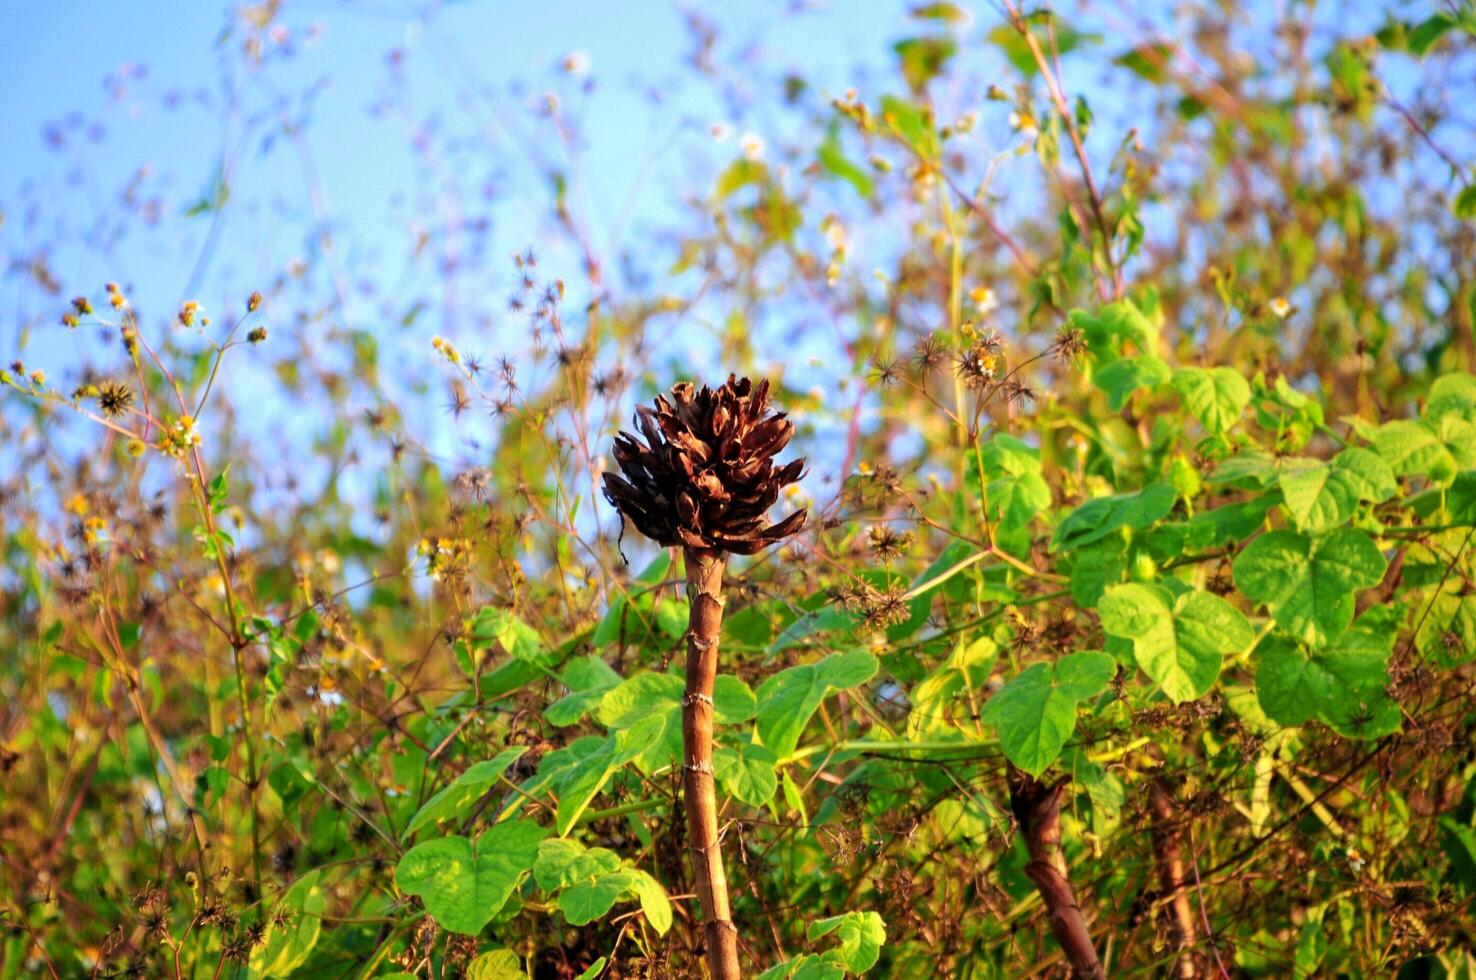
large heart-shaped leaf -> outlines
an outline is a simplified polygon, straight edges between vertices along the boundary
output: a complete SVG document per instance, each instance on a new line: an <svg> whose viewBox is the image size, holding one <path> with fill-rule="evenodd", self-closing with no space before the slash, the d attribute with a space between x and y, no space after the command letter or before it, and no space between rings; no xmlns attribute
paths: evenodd
<svg viewBox="0 0 1476 980"><path fill-rule="evenodd" d="M1476 467L1476 424L1453 412L1432 420L1404 419L1389 422L1370 432L1370 440L1378 453L1389 464L1396 476L1428 476L1440 482L1448 481L1459 469Z"/></svg>
<svg viewBox="0 0 1476 980"><path fill-rule="evenodd" d="M807 938L812 941L833 933L839 944L838 948L826 952L825 958L843 965L849 971L860 974L872 968L878 960L881 947L886 941L885 925L881 916L875 911L851 911L841 915L812 922L807 929Z"/></svg>
<svg viewBox="0 0 1476 980"><path fill-rule="evenodd" d="M627 896L637 898L648 920L659 933L665 934L672 922L672 911L669 898L659 883L647 873L623 863L615 853L605 848L588 848L576 841L561 838L542 841L534 868L534 876L540 888L549 892L559 891L558 905L571 925L582 925L604 916L616 902Z"/></svg>
<svg viewBox="0 0 1476 980"><path fill-rule="evenodd" d="M1401 721L1400 707L1387 696L1387 666L1398 624L1385 621L1388 617L1370 613L1325 648L1313 650L1287 637L1272 635L1263 640L1256 651L1256 689L1258 701L1268 717L1281 724L1295 726L1317 718L1345 736L1360 738L1377 738L1399 729Z"/></svg>
<svg viewBox="0 0 1476 980"><path fill-rule="evenodd" d="M1173 372L1162 359L1152 353L1138 356L1120 358L1099 368L1093 376L1093 383L1107 394L1109 407L1115 412L1121 410L1133 392L1145 388L1154 388L1169 381Z"/></svg>
<svg viewBox="0 0 1476 980"><path fill-rule="evenodd" d="M530 821L512 820L492 826L475 843L462 836L450 836L422 842L403 855L394 871L397 885L408 894L418 895L435 921L449 931L475 936L502 908L518 883L533 866L538 855L538 846L548 831Z"/></svg>
<svg viewBox="0 0 1476 980"><path fill-rule="evenodd" d="M1386 568L1385 558L1366 533L1343 527L1319 539L1288 530L1273 530L1252 541L1232 563L1233 578L1240 591L1255 601L1267 605L1279 626L1293 637L1313 645L1322 645L1342 634L1353 620L1355 591L1378 584Z"/></svg>
<svg viewBox="0 0 1476 980"><path fill-rule="evenodd" d="M1255 634L1245 616L1226 601L1205 591L1191 590L1176 598L1163 586L1129 583L1108 588L1098 606L1103 629L1109 634L1133 641L1134 657L1141 668L1176 704L1203 696L1219 676L1223 655L1248 647Z"/></svg>
<svg viewBox="0 0 1476 980"><path fill-rule="evenodd" d="M724 792L752 806L764 806L773 796L779 784L776 769L777 758L769 747L755 743L740 743L730 747L721 747L714 752L713 763L715 776Z"/></svg>
<svg viewBox="0 0 1476 980"><path fill-rule="evenodd" d="M1249 384L1238 371L1227 367L1204 368L1188 367L1175 371L1171 382L1172 386L1180 395L1184 404L1202 425L1205 431L1213 435L1221 435L1238 421L1251 396Z"/></svg>
<svg viewBox="0 0 1476 980"><path fill-rule="evenodd" d="M1279 482L1287 508L1299 529L1314 532L1327 531L1346 523L1354 514L1359 501L1378 503L1391 498L1399 490L1393 472L1383 458L1369 450L1351 447L1342 451L1329 462L1310 461L1303 465L1291 467L1282 473Z"/></svg>
<svg viewBox="0 0 1476 980"><path fill-rule="evenodd" d="M1115 663L1110 656L1099 651L1081 651L1067 656L1055 663L1035 663L1025 669L990 698L981 712L981 720L997 728L1002 749L1007 758L1021 769L1038 776L1059 756L1062 748L1074 729L1078 703L1104 690L1115 672Z"/></svg>

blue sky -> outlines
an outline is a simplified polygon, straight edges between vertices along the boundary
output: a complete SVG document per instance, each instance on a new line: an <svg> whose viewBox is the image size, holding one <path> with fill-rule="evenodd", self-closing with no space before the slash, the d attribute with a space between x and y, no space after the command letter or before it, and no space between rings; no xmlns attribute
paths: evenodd
<svg viewBox="0 0 1476 980"><path fill-rule="evenodd" d="M405 48L405 93L420 111L449 129L475 118L507 137L494 120L515 117L536 94L559 85L557 66L572 51L585 56L599 87L580 114L585 126L583 199L593 226L603 235L663 216L673 184L690 178L693 159L731 157L735 145L709 147L708 125L734 121L734 113L693 82L685 59L691 47L678 6L662 2L611 4L564 0L526 4L472 1L450 4L428 21L416 13L422 5L378 0L364 3L288 3L281 21L304 51L294 64L270 68L268 84L245 80L246 101L256 112L323 79L307 133L329 213L355 248L392 248L400 231L388 199L416 188L408 129L398 120L373 119L367 108L386 82L385 51ZM142 165L152 168L146 186L161 188L173 212L164 233L111 250L80 246L59 257L56 271L72 289L95 280L125 278L156 302L175 303L195 267L187 261L205 236L209 221L179 219L178 213L208 192L223 146L242 136L224 120L222 67L234 52L216 41L228 21L229 5L206 2L166 4L126 0L117 3L17 4L5 14L10 42L0 107L8 138L0 142L0 200L7 213L7 236L16 235L28 201L44 195L50 212L65 210L80 226ZM840 90L854 78L855 65L885 65L905 5L888 0L867 1L863 17L845 3L781 18L777 2L731 5L720 12L725 45L731 50L749 46L765 65L802 65L807 77ZM255 204L274 190L287 195L304 180L292 152L243 153L232 180L234 198ZM244 232L230 214L225 262L265 278L302 245L280 230L278 239ZM502 236L508 251L539 240L542 208L511 205ZM520 192L542 190L543 178L528 155L511 151L499 161L503 178ZM466 96L475 89L493 92L500 103ZM67 138L62 154L48 144L54 132ZM124 95L115 98L109 81L122 76ZM658 107L646 95L654 89L667 97ZM177 109L162 107L171 92L181 100Z"/></svg>
<svg viewBox="0 0 1476 980"><path fill-rule="evenodd" d="M568 169L568 154L533 110L550 92L582 125L570 201L619 289L621 252L639 275L662 276L671 259L660 232L680 216L682 195L704 193L748 132L812 149L819 136L783 109L775 82L791 67L827 96L855 86L869 99L900 89L891 42L918 30L905 0L832 0L799 5L778 0L691 6L716 21L721 87L695 73L684 7L662 0L636 2L464 0L457 2L286 0L261 71L245 71L238 6L202 0L71 0L9 5L2 17L9 38L0 90L0 249L8 272L0 281L0 347L59 378L97 353L101 335L56 324L67 297L114 279L124 284L154 329L164 330L179 301L195 298L219 318L233 313L249 291L287 281L285 300L268 317L275 347L336 356L325 334L341 324L376 336L386 362L399 368L439 452L458 453L443 424L445 372L430 352L430 336L441 332L471 351L520 350L525 327L499 312L515 278L508 255L535 246L547 271L578 283L576 250L549 218L550 168ZM1136 113L1129 95L1101 84L1103 62L1129 47L1119 4L1092 4L1101 46L1083 60L1068 59L1067 88L1090 95L1097 121L1088 147L1103 168ZM978 3L956 73L934 87L940 114L979 106L983 80L1013 81L998 51L980 36L1000 19L990 4ZM248 356L233 370L225 391L246 411L237 423L256 437L313 425ZM836 383L848 373L844 364L815 365L814 350L787 349L786 371L801 386ZM880 266L899 229L860 226L857 265ZM1012 138L997 102L975 139L981 160L1000 152ZM1166 35L1177 25L1170 0L1153 0L1131 9ZM189 211L209 199L223 160L229 164L231 196L224 209ZM1353 11L1376 27L1374 6L1325 4L1316 9L1323 23L1338 23ZM63 292L49 296L24 269L43 254ZM703 346L677 335L666 342L670 357L702 358ZM1420 79L1393 61L1386 78L1407 93ZM428 235L433 261L409 261L420 234ZM571 52L588 62L588 76L561 70ZM303 120L299 145L283 134L282 118ZM1010 184L1015 206L1029 208L1029 183ZM297 321L281 314L317 304L322 316ZM810 311L775 303L773 315L802 319ZM1248 4L1252 20L1284 5ZM332 237L332 259L321 262L324 230ZM349 297L342 311L330 306L340 285ZM1028 181L1026 160L1004 179ZM300 262L309 270L301 284L291 278ZM827 338L856 327L828 324ZM485 237L465 232L485 220Z"/></svg>

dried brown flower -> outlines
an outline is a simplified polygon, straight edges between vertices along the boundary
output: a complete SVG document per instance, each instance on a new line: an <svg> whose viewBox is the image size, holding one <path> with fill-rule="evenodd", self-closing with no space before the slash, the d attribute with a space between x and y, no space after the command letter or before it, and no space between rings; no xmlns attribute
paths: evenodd
<svg viewBox="0 0 1476 980"><path fill-rule="evenodd" d="M623 432L615 438L614 455L622 473L605 474L603 494L643 535L664 546L682 546L702 552L752 554L799 531L805 525L807 510L800 510L774 525L767 524L766 514L784 488L800 479L804 461L800 458L775 469L773 457L788 444L795 428L783 412L768 412L768 383L732 376L716 390L684 382L673 385L669 398L658 395L653 408L641 405L634 420L641 436Z"/></svg>
<svg viewBox="0 0 1476 980"><path fill-rule="evenodd" d="M134 400L134 392L128 386L112 382L104 382L100 388L98 394L98 403L103 415L108 419L116 418L122 415L132 407Z"/></svg>

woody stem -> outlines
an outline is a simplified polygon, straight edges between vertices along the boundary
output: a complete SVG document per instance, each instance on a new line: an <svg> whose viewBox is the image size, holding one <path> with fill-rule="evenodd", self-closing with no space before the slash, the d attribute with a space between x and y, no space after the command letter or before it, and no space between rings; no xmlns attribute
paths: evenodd
<svg viewBox="0 0 1476 980"><path fill-rule="evenodd" d="M1061 850L1060 799L1065 782L1047 784L1010 765L1008 776L1012 810L1026 843L1030 859L1024 870L1037 887L1049 914L1051 929L1070 967L1073 980L1105 980L1105 974L1095 951L1089 929L1070 882L1064 855Z"/></svg>
<svg viewBox="0 0 1476 980"><path fill-rule="evenodd" d="M1159 779L1150 784L1150 801L1154 815L1152 836L1157 856L1161 886L1169 901L1172 930L1179 952L1171 974L1176 980L1197 980L1201 974L1193 950L1198 940L1194 916L1186 883L1186 876L1181 844L1179 809L1166 785Z"/></svg>
<svg viewBox="0 0 1476 980"><path fill-rule="evenodd" d="M685 554L690 615L687 642L686 682L683 700L684 794L690 848L696 889L704 918L709 968L714 980L737 980L740 976L737 948L737 932L731 918L728 889L720 850L717 802L712 761L714 703L713 694L718 662L718 644L724 604L721 591L725 562L723 555L687 549Z"/></svg>

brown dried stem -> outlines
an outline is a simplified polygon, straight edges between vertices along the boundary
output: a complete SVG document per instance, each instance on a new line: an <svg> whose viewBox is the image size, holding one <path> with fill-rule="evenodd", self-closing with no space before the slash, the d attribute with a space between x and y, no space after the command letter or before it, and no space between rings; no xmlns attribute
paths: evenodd
<svg viewBox="0 0 1476 980"><path fill-rule="evenodd" d="M1178 807L1162 782L1155 780L1150 787L1150 803L1154 816L1152 832L1161 886L1171 915L1171 926L1179 953L1171 975L1178 980L1197 980L1201 975L1199 964L1193 950L1198 941L1194 915L1186 884L1185 867L1182 854Z"/></svg>
<svg viewBox="0 0 1476 980"><path fill-rule="evenodd" d="M724 605L721 589L726 561L722 554L686 549L686 567L690 610L687 643L686 682L683 700L684 789L690 848L696 889L703 914L707 943L707 957L712 976L718 980L735 980L740 976L736 929L731 918L728 888L720 847L717 801L712 762L714 701L713 696L718 663L719 636Z"/></svg>
<svg viewBox="0 0 1476 980"><path fill-rule="evenodd" d="M1076 980L1105 980L1105 974L1094 948L1089 928L1072 889L1060 843L1060 797L1065 784L1064 779L1048 785L1011 765L1008 775L1012 811L1025 840L1030 859L1024 870L1036 885L1050 917L1050 925Z"/></svg>

